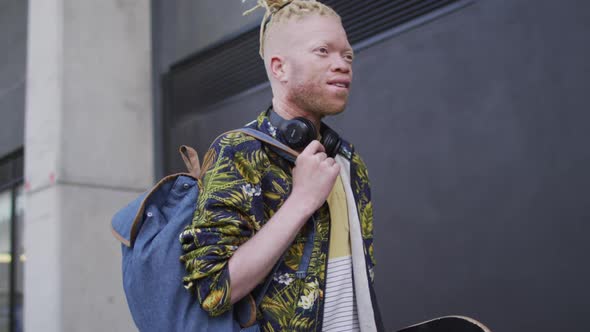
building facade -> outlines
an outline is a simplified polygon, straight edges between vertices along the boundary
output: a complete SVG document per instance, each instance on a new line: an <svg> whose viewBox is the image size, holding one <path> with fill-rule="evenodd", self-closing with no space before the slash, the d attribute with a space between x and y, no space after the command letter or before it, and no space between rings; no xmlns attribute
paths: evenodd
<svg viewBox="0 0 590 332"><path fill-rule="evenodd" d="M590 79L589 3L581 1L518 0L510 1L453 0L385 1L325 0L339 12L357 55L350 104L345 113L327 122L355 145L369 166L375 207L376 288L386 327L392 330L437 316L460 314L478 318L497 331L532 331L581 330L590 311L590 269L583 262L588 251L590 167L590 116L584 107ZM240 14L255 2L203 0L92 0L0 0L0 297L0 331L134 331L121 286L120 247L108 230L113 213L165 174L183 169L175 147L189 143L203 155L214 136L250 121L270 104L271 94L257 51L257 29L262 13L244 17Z"/></svg>

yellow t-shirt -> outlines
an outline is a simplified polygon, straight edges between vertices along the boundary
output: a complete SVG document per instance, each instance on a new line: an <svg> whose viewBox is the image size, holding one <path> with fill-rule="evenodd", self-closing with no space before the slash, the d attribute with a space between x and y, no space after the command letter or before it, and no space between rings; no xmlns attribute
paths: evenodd
<svg viewBox="0 0 590 332"><path fill-rule="evenodd" d="M327 200L330 210L331 221L330 234L330 238L329 259L347 256L351 256L351 248L349 232L349 228L348 209L346 196L341 177L339 175Z"/></svg>

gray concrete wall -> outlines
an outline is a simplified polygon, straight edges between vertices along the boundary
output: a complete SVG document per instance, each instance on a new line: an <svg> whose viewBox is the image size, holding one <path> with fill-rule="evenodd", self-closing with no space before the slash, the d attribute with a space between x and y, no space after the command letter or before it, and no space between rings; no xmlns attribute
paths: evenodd
<svg viewBox="0 0 590 332"><path fill-rule="evenodd" d="M44 0L31 2L29 8L28 70L26 124L25 176L30 185L26 198L25 243L27 254L25 281L25 329L29 331L130 331L134 328L123 293L122 282L120 245L110 234L110 219L116 211L153 183L153 142L152 138L150 8L149 3L141 0L115 1Z"/></svg>
<svg viewBox="0 0 590 332"><path fill-rule="evenodd" d="M27 0L0 0L0 126L0 157L1 157L22 147L24 140L24 111L26 68L26 57L27 51L26 47L27 33Z"/></svg>
<svg viewBox="0 0 590 332"><path fill-rule="evenodd" d="M375 203L376 252L378 263L376 275L377 291L386 325L390 330L436 316L459 313L473 316L487 322L494 331L582 331L590 311L590 271L584 255L590 251L588 216L590 150L586 147L590 137L586 90L590 84L590 45L590 5L587 1L515 0L511 1L477 1L474 5L375 45L359 53L355 65L355 76L350 104L346 113L330 121L344 136L353 141L368 163ZM239 126L265 108L270 98L270 89L261 89L221 103L172 128L174 136L170 146L190 142L203 152L214 137L223 131Z"/></svg>

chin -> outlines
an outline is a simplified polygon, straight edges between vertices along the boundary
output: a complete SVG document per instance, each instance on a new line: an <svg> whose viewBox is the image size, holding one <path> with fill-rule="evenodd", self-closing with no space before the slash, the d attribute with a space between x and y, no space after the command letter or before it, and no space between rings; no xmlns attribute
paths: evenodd
<svg viewBox="0 0 590 332"><path fill-rule="evenodd" d="M345 109L347 105L348 99L348 95L336 95L338 96L327 94L305 94L298 101L298 105L303 109L308 110L308 112L322 116L327 116L336 115L342 113Z"/></svg>
<svg viewBox="0 0 590 332"><path fill-rule="evenodd" d="M327 105L321 109L319 113L323 116L330 116L339 114L343 112L344 112L345 108L346 108L346 104L342 105Z"/></svg>
<svg viewBox="0 0 590 332"><path fill-rule="evenodd" d="M326 109L329 113L334 115L337 114L344 112L347 106L348 100L347 96L344 98L338 98L338 100L332 102L327 105Z"/></svg>

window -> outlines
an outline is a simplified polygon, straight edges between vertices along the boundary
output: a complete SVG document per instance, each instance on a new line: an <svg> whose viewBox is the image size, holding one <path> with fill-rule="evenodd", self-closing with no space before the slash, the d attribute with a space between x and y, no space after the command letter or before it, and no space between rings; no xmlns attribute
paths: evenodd
<svg viewBox="0 0 590 332"><path fill-rule="evenodd" d="M0 332L22 332L23 292L23 266L25 259L22 243L23 200L24 194L22 183L22 150L0 160Z"/></svg>

